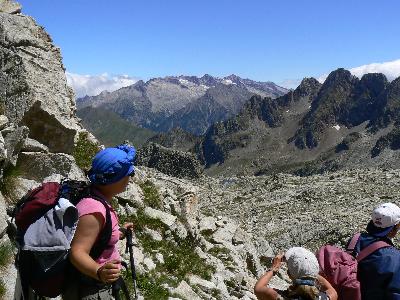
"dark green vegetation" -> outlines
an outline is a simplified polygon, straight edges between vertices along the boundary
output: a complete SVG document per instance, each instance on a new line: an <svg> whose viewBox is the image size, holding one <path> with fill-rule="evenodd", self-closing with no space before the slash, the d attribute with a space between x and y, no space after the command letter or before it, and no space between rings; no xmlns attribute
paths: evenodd
<svg viewBox="0 0 400 300"><path fill-rule="evenodd" d="M6 291L6 288L4 283L3 280L0 279L0 299L3 299L4 295Z"/></svg>
<svg viewBox="0 0 400 300"><path fill-rule="evenodd" d="M4 243L0 245L0 271L6 266L10 263L13 257L13 246L9 243ZM4 282L0 278L0 299L3 299L6 289Z"/></svg>
<svg viewBox="0 0 400 300"><path fill-rule="evenodd" d="M208 253L214 256L224 262L224 264L228 266L228 270L229 268L229 264L231 267L234 263L235 264L230 254L230 250L229 249L217 246L215 246L209 250Z"/></svg>
<svg viewBox="0 0 400 300"><path fill-rule="evenodd" d="M154 131L137 126L133 123L123 119L118 115L112 111L101 108L86 107L77 111L78 117L82 119L84 127L95 135L100 142L106 146L114 146L122 143L126 140L128 140L136 147L140 147L151 137L155 135Z"/></svg>
<svg viewBox="0 0 400 300"><path fill-rule="evenodd" d="M5 112L6 107L5 105L5 101L0 95L0 114L4 114Z"/></svg>
<svg viewBox="0 0 400 300"><path fill-rule="evenodd" d="M147 274L137 274L137 282L138 294L143 295L145 299L154 300L167 300L169 297L169 292L160 285L166 281L160 280L154 272L151 272ZM132 278L130 271L125 273L125 270L122 274L127 285L131 295L134 295L134 288Z"/></svg>
<svg viewBox="0 0 400 300"><path fill-rule="evenodd" d="M145 205L156 209L161 209L162 207L162 203L156 187L151 181L148 180L144 182L139 184L143 192L144 196Z"/></svg>
<svg viewBox="0 0 400 300"><path fill-rule="evenodd" d="M92 159L96 153L100 150L99 145L90 141L88 138L88 133L86 132L80 132L79 135L77 143L74 148L73 155L75 159L77 164L81 169L86 170L90 169Z"/></svg>
<svg viewBox="0 0 400 300"><path fill-rule="evenodd" d="M10 165L3 170L3 177L1 181L0 182L0 191L5 197L6 195L6 199L9 199L10 194L14 191L16 183L17 177L22 174L19 173L22 173L18 169L18 168L11 165Z"/></svg>
<svg viewBox="0 0 400 300"><path fill-rule="evenodd" d="M1 268L7 265L11 260L13 256L13 246L9 243L4 243L0 245L0 268Z"/></svg>

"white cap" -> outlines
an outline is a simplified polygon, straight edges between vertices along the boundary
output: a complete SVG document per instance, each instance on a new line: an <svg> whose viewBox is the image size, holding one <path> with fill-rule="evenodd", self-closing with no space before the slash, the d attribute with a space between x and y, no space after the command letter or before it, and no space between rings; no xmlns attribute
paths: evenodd
<svg viewBox="0 0 400 300"><path fill-rule="evenodd" d="M319 272L319 265L318 261L316 257L313 253L306 249L301 247L291 247L285 254L288 269L290 276L294 279L298 279L304 277L316 277Z"/></svg>
<svg viewBox="0 0 400 300"><path fill-rule="evenodd" d="M385 203L378 206L378 207L373 210L371 219L375 226L381 228L385 228L393 226L399 223L400 221L400 208L396 205L392 203Z"/></svg>

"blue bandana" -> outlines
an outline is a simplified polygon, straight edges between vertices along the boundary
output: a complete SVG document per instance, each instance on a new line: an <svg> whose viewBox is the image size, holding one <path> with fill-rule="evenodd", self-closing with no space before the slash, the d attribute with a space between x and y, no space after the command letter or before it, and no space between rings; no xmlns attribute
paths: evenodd
<svg viewBox="0 0 400 300"><path fill-rule="evenodd" d="M313 286L315 285L315 280L313 279L303 279L299 278L301 279L296 279L294 282L295 285L300 286L300 285Z"/></svg>
<svg viewBox="0 0 400 300"><path fill-rule="evenodd" d="M102 150L97 153L94 158L92 162L92 167L89 172L88 176L91 182L96 184L105 185L114 183L122 179L123 177L131 175L134 171L134 162L136 154L136 149L132 146L127 145L123 144L116 147L108 148Z"/></svg>

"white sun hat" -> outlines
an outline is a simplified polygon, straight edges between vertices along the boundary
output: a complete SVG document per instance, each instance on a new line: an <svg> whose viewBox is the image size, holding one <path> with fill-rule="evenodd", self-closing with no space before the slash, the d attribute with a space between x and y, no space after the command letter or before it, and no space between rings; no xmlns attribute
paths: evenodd
<svg viewBox="0 0 400 300"><path fill-rule="evenodd" d="M285 256L289 273L293 279L298 279L304 277L316 277L319 272L319 264L317 259L315 255L310 251L304 248L300 247L291 247L285 254Z"/></svg>

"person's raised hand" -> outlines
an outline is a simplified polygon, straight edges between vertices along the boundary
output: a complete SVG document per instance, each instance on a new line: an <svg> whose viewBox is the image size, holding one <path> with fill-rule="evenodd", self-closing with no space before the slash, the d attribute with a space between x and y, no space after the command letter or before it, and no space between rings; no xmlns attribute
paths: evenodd
<svg viewBox="0 0 400 300"><path fill-rule="evenodd" d="M126 228L124 229L129 230L133 231L134 225L132 222L126 222L125 224L124 222L123 228Z"/></svg>
<svg viewBox="0 0 400 300"><path fill-rule="evenodd" d="M284 259L284 254L279 254L275 256L272 262L272 269L275 273L276 272L279 270Z"/></svg>
<svg viewBox="0 0 400 300"><path fill-rule="evenodd" d="M111 283L117 280L120 276L120 260L111 260L106 263L97 270L97 275L99 280L104 283Z"/></svg>

